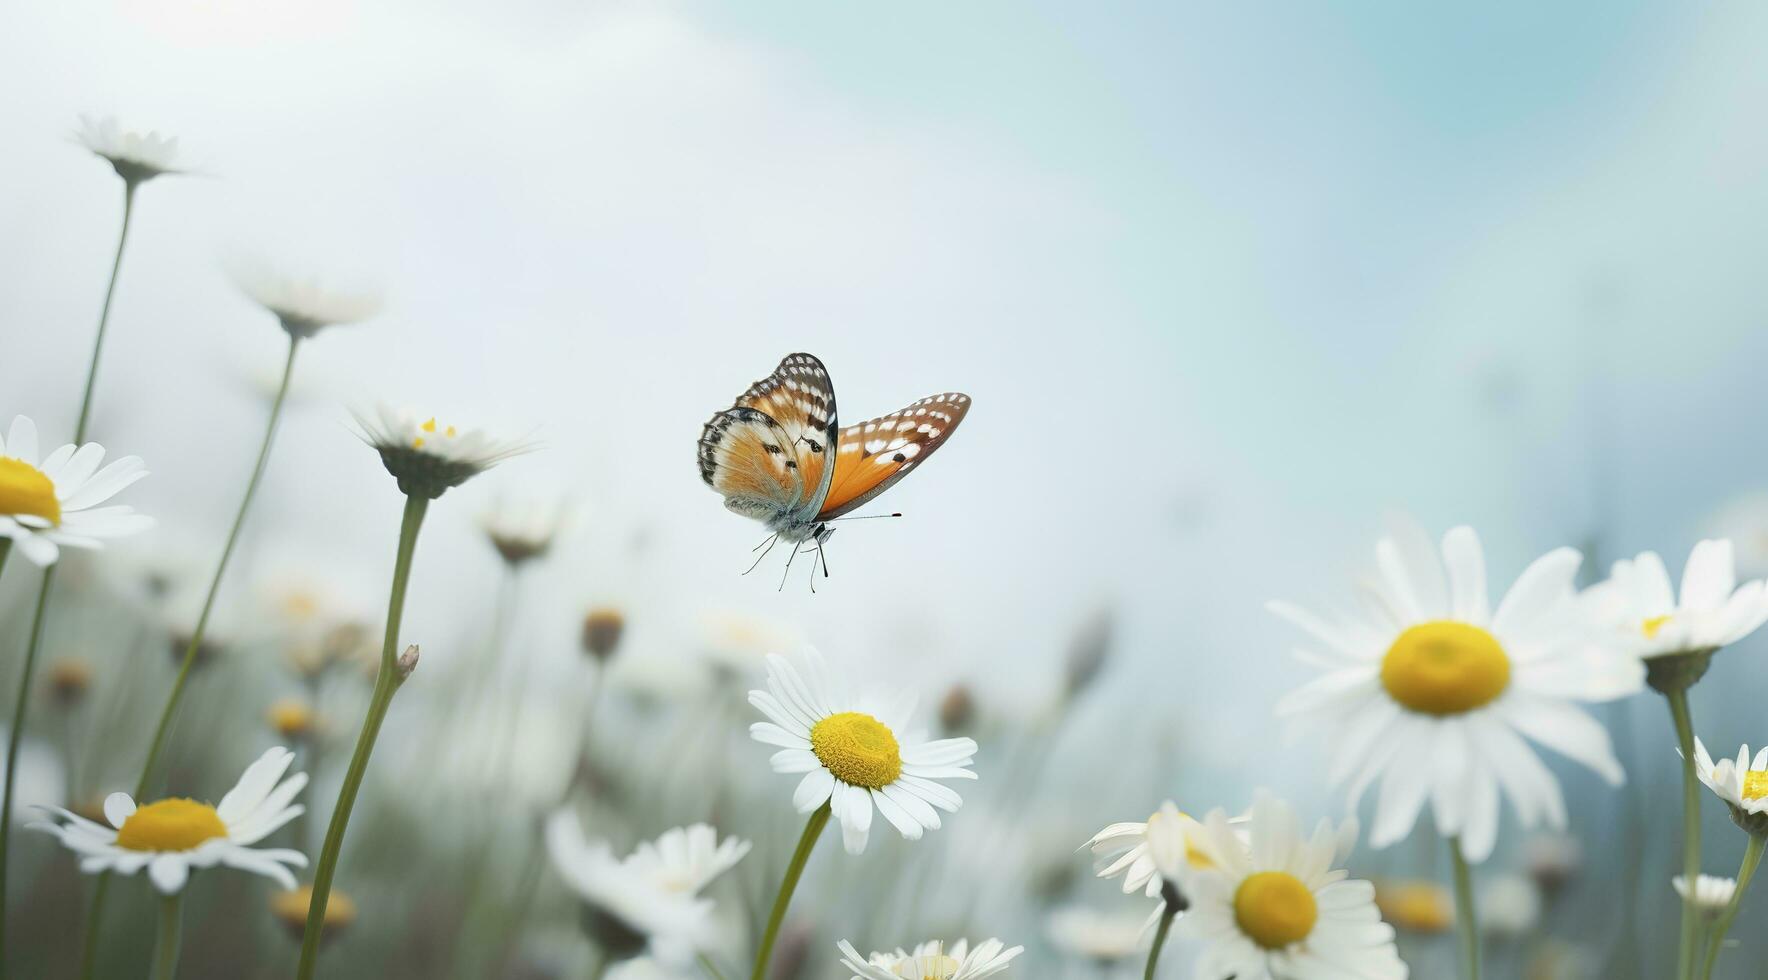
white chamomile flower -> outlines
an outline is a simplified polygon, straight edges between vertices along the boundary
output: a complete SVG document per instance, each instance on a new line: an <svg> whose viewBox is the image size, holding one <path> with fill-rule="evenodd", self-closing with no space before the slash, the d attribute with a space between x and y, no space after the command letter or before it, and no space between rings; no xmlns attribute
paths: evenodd
<svg viewBox="0 0 1768 980"><path fill-rule="evenodd" d="M516 567L546 555L564 524L563 507L557 503L499 501L496 507L481 518L480 525L489 542L507 564Z"/></svg>
<svg viewBox="0 0 1768 980"><path fill-rule="evenodd" d="M1695 771L1700 781L1725 802L1731 811L1734 821L1752 833L1768 832L1768 747L1764 747L1752 757L1748 745L1743 745L1735 758L1724 758L1714 762L1698 736L1695 740Z"/></svg>
<svg viewBox="0 0 1768 980"><path fill-rule="evenodd" d="M960 939L948 949L939 941L925 942L909 952L899 948L893 953L874 952L866 959L845 939L838 943L842 965L855 973L851 980L975 980L1005 972L1013 959L1023 952L1023 946L1007 948L999 940L990 938L969 950L966 939Z"/></svg>
<svg viewBox="0 0 1768 980"><path fill-rule="evenodd" d="M1195 846L1203 829L1201 823L1179 810L1172 801L1168 801L1145 822L1122 822L1108 825L1085 844L1098 859L1097 878L1123 877L1122 890L1126 895L1140 890L1149 897L1161 897L1163 880L1175 880L1189 867L1208 867L1210 858Z"/></svg>
<svg viewBox="0 0 1768 980"><path fill-rule="evenodd" d="M114 117L96 117L81 115L79 129L73 134L76 141L95 154L107 160L127 183L135 185L157 176L183 172L175 166L177 155L177 138L163 136L153 131L142 133L122 129Z"/></svg>
<svg viewBox="0 0 1768 980"><path fill-rule="evenodd" d="M1768 621L1768 586L1759 580L1737 585L1732 542L1726 540L1703 540L1692 549L1682 575L1680 597L1676 594L1662 559L1653 552L1640 553L1635 559L1615 562L1609 579L1585 590L1582 596L1592 618L1615 632L1626 648L1647 659L1689 653L1708 652L1735 643Z"/></svg>
<svg viewBox="0 0 1768 980"><path fill-rule="evenodd" d="M1733 878L1700 874L1697 878L1693 896L1694 905L1706 916L1716 917L1724 912L1731 903L1738 884ZM1686 878L1680 874L1672 878L1672 885L1677 894L1686 900L1690 897Z"/></svg>
<svg viewBox="0 0 1768 980"><path fill-rule="evenodd" d="M549 818L544 835L552 863L562 878L589 906L592 933L610 957L623 960L647 952L669 967L683 966L711 941L713 903L696 895L699 889L746 854L750 844L732 839L717 845L715 831L704 825L669 831L654 844L643 845L625 860L616 859L605 842L586 840L574 815L562 809Z"/></svg>
<svg viewBox="0 0 1768 980"><path fill-rule="evenodd" d="M291 802L309 780L304 772L282 779L294 760L293 752L278 746L267 751L247 768L235 786L214 806L184 798L169 798L139 806L127 793L111 793L102 805L109 828L59 808L46 808L53 819L31 825L50 833L81 857L80 869L87 873L117 872L128 876L146 868L155 889L168 896L181 892L192 870L220 865L264 875L290 890L297 884L288 867L306 867L306 856L293 849L251 847L305 811L303 806Z"/></svg>
<svg viewBox="0 0 1768 980"><path fill-rule="evenodd" d="M1250 812L1249 845L1243 842L1220 809L1205 819L1204 847L1216 865L1189 876L1191 907L1179 926L1206 944L1192 974L1200 980L1335 980L1346 976L1369 980L1404 980L1409 972L1396 951L1393 929L1381 921L1371 882L1348 879L1345 872L1332 867L1345 839L1329 820L1321 820L1311 837L1304 837L1289 804L1261 795Z"/></svg>
<svg viewBox="0 0 1768 980"><path fill-rule="evenodd" d="M385 302L379 292L364 288L345 289L325 286L316 278L293 277L278 273L262 263L244 263L230 269L230 275L239 289L254 302L276 316L282 328L293 337L306 339L326 327L355 324L374 317L382 311Z"/></svg>
<svg viewBox="0 0 1768 980"><path fill-rule="evenodd" d="M1330 783L1347 784L1352 809L1372 783L1381 782L1370 841L1379 848L1406 837L1427 802L1442 835L1458 837L1462 855L1477 863L1491 854L1497 836L1501 793L1509 797L1522 824L1566 825L1563 791L1525 737L1588 767L1616 786L1624 777L1604 727L1575 703L1615 699L1638 691L1645 676L1642 662L1593 645L1572 586L1581 557L1573 548L1556 549L1528 566L1493 611L1489 605L1484 554L1472 528L1458 527L1444 535L1440 555L1421 531L1401 531L1376 545L1378 574L1364 585L1360 613L1324 618L1276 601L1268 607L1308 633L1320 646L1297 655L1325 673L1280 701L1278 712L1324 729L1331 743Z"/></svg>
<svg viewBox="0 0 1768 980"><path fill-rule="evenodd" d="M905 728L915 706L913 697L852 696L833 681L820 654L807 647L801 670L779 655L768 656L768 691L752 690L747 700L771 720L752 724L751 735L757 741L781 748L771 759L774 772L803 775L792 802L799 813L811 813L827 803L842 827L844 847L850 855L864 852L875 808L908 840L920 839L925 829L940 828L936 807L954 813L962 803L959 794L935 780L977 778L969 768L978 745L970 738L930 740Z"/></svg>
<svg viewBox="0 0 1768 980"><path fill-rule="evenodd" d="M39 460L37 428L29 418L17 416L0 446L0 538L9 539L22 555L39 567L56 563L62 547L97 549L101 539L130 535L154 526L152 519L124 505L97 506L148 474L140 457L123 457L100 469L106 451L97 443L63 445Z"/></svg>
<svg viewBox="0 0 1768 980"><path fill-rule="evenodd" d="M1069 955L1100 964L1109 964L1134 956L1140 951L1146 933L1147 918L1139 912L1107 913L1084 906L1065 906L1050 913L1046 920L1046 934L1054 946Z"/></svg>
<svg viewBox="0 0 1768 980"><path fill-rule="evenodd" d="M372 414L353 413L365 441L378 451L384 464L406 495L434 498L500 462L532 450L530 443L498 438L479 430L461 430L451 425L439 425L435 417L420 419L414 412L379 403Z"/></svg>

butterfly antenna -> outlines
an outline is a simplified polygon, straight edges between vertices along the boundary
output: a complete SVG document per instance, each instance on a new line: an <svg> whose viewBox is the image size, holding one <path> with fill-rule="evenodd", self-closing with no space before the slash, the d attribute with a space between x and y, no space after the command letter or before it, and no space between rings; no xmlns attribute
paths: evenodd
<svg viewBox="0 0 1768 980"><path fill-rule="evenodd" d="M901 518L905 515L899 511L898 513L866 515L834 518L821 522L826 524L839 521L862 520L893 518Z"/></svg>
<svg viewBox="0 0 1768 980"><path fill-rule="evenodd" d="M765 557L771 552L772 548L778 541L778 534L776 533L755 547L752 552L761 549L761 554L743 574L746 575L754 571ZM762 550L763 545L766 545L766 550Z"/></svg>

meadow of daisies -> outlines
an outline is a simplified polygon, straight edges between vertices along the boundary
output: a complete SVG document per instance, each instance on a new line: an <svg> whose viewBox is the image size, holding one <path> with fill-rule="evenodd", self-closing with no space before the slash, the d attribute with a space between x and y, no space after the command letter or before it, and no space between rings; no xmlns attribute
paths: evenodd
<svg viewBox="0 0 1768 980"><path fill-rule="evenodd" d="M1478 533L1465 525L1434 534L1402 521L1371 543L1366 575L1343 582L1337 607L1270 599L1267 612L1294 627L1294 648L1240 654L1300 660L1313 677L1272 707L1273 719L1325 748L1327 794L1294 800L1257 790L1232 798L1199 798L1182 766L1121 766L1143 807L1119 813L1069 791L1057 755L1069 718L1113 660L1110 615L1076 625L1055 696L1036 710L991 717L969 689L870 684L848 650L811 647L767 620L730 619L709 629L692 679L641 690L605 682L626 652L627 611L611 605L582 611L577 677L544 692L561 723L537 734L521 649L503 642L526 576L550 559L562 517L547 507L458 514L449 491L567 447L485 432L431 407L355 406L349 435L378 457L403 515L385 529L384 616L348 616L296 597L252 631L224 630L234 555L264 482L277 480L275 435L303 349L340 330L371 329L381 298L259 268L231 270L285 355L253 455L211 461L238 505L213 517L225 536L195 576L196 615L170 618L163 572L111 559L118 543L158 532L130 495L155 465L86 431L107 376L139 367L105 359L138 201L186 172L174 140L84 118L75 138L111 170L123 193L114 263L74 405L8 405L0 439L0 577L8 664L4 804L0 808L0 975L22 977L487 977L934 978L1167 976L1202 980L1760 976L1727 942L1750 927L1749 889L1768 835L1768 751L1703 742L1702 682L1733 683L1727 649L1768 621L1768 585L1739 581L1731 541L1681 541L1623 560L1591 573L1577 549L1552 546L1507 582L1489 572ZM426 579L424 527L476 519L502 580L479 656L433 667L404 606ZM1635 698L1657 703L1670 733L1652 759L1682 792L1652 802L1651 830L1679 855L1662 874L1638 852L1593 854L1565 830L1577 814L1621 807L1627 780L1604 707ZM1555 934L1579 915L1628 933L1643 902L1675 942L1594 947ZM1632 875L1632 891L1578 888L1592 860ZM1736 841L1702 841L1703 812L1728 813ZM281 677L279 696L241 681L241 661ZM56 638L77 624L87 655L63 654ZM1038 819L1053 809L1087 824L1081 833ZM1160 755L1160 746L1117 745L1115 755ZM69 432L37 424L78 410Z"/></svg>

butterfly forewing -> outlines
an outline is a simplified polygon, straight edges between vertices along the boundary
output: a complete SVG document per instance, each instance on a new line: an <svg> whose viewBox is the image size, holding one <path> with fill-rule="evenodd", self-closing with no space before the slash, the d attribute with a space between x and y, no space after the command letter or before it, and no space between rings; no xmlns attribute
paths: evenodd
<svg viewBox="0 0 1768 980"><path fill-rule="evenodd" d="M966 415L972 400L962 393L948 393L926 397L888 415L840 429L832 480L816 520L827 520L856 509L894 484L940 447Z"/></svg>
<svg viewBox="0 0 1768 980"><path fill-rule="evenodd" d="M834 392L825 366L813 355L798 353L785 357L772 374L750 386L729 410L718 413L704 426L699 446L699 462L702 479L724 496L728 508L765 521L781 517L806 522L818 511L833 470L829 460L837 433Z"/></svg>
<svg viewBox="0 0 1768 980"><path fill-rule="evenodd" d="M784 430L806 486L812 490L811 502L819 505L831 471L827 463L838 433L835 395L828 371L819 359L807 353L794 353L783 358L773 373L750 386L736 402L736 406L752 408L765 413Z"/></svg>

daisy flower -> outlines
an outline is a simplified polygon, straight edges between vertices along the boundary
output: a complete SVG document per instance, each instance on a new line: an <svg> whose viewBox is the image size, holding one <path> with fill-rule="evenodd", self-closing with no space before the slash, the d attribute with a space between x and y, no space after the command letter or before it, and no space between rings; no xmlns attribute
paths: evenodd
<svg viewBox="0 0 1768 980"><path fill-rule="evenodd" d="M542 557L549 551L563 524L562 508L557 505L513 504L503 503L481 519L481 527L492 546L510 567L518 567L534 559Z"/></svg>
<svg viewBox="0 0 1768 980"><path fill-rule="evenodd" d="M1760 580L1737 584L1733 544L1727 540L1703 540L1692 549L1682 574L1680 596L1675 592L1663 561L1655 552L1643 552L1634 559L1615 562L1609 579L1585 590L1582 597L1593 619L1614 631L1624 647L1647 659L1710 652L1741 640L1768 621L1768 587Z"/></svg>
<svg viewBox="0 0 1768 980"><path fill-rule="evenodd" d="M1740 748L1735 759L1726 758L1714 761L1698 736L1695 740L1695 772L1700 781L1725 802L1737 824L1753 834L1768 833L1768 747L1764 747L1752 757L1747 743Z"/></svg>
<svg viewBox="0 0 1768 980"><path fill-rule="evenodd" d="M303 937L314 890L310 885L303 885L293 890L278 892L270 897L269 906L272 915L297 942ZM339 888L331 891L324 916L322 938L328 941L345 932L355 921L358 915L356 902Z"/></svg>
<svg viewBox="0 0 1768 980"><path fill-rule="evenodd" d="M100 540L137 533L153 526L153 520L124 505L98 506L148 474L140 457L123 457L100 469L106 451L99 444L64 445L39 460L38 432L31 419L18 415L0 446L0 538L9 539L22 555L39 567L56 563L62 547L100 548Z"/></svg>
<svg viewBox="0 0 1768 980"><path fill-rule="evenodd" d="M1324 674L1279 702L1278 713L1327 730L1332 760L1326 775L1333 785L1348 783L1351 808L1374 782L1381 783L1370 844L1380 848L1406 837L1427 802L1441 834L1459 838L1462 856L1477 863L1491 854L1497 835L1500 793L1508 796L1522 825L1565 826L1565 804L1560 786L1524 737L1591 768L1614 786L1624 778L1604 727L1573 702L1610 700L1639 690L1645 669L1636 658L1617 656L1592 645L1571 584L1581 558L1573 548L1556 549L1529 565L1497 606L1490 609L1483 551L1472 529L1458 526L1443 537L1440 555L1420 532L1385 537L1375 546L1378 574L1365 585L1360 614L1322 618L1287 603L1273 602L1268 608L1306 631L1319 647L1297 654Z"/></svg>
<svg viewBox="0 0 1768 980"><path fill-rule="evenodd" d="M1103 878L1123 877L1122 891L1127 895L1141 890L1148 898L1162 895L1162 881L1176 879L1188 866L1209 867L1209 857L1195 846L1203 828L1198 821L1179 810L1172 801L1168 801L1145 822L1122 822L1108 825L1085 844L1099 860L1095 876Z"/></svg>
<svg viewBox="0 0 1768 980"><path fill-rule="evenodd" d="M460 430L451 425L439 425L434 417L420 420L414 412L380 403L371 414L353 413L364 439L378 451L387 470L396 478L402 492L434 499L499 462L532 450L530 443L497 438L478 430Z"/></svg>
<svg viewBox="0 0 1768 980"><path fill-rule="evenodd" d="M1375 882L1375 901L1381 917L1402 931L1422 933L1443 933L1453 929L1455 922L1454 901L1448 889L1437 882L1420 879L1404 879L1400 880Z"/></svg>
<svg viewBox="0 0 1768 980"><path fill-rule="evenodd" d="M684 965L711 940L713 902L696 896L709 881L736 863L750 848L749 842L729 839L718 845L713 828L703 825L669 831L653 844L645 844L625 860L616 859L605 842L586 840L574 815L563 810L554 813L546 825L546 844L556 871L590 907L592 931L610 958L627 959L646 951L671 967Z"/></svg>
<svg viewBox="0 0 1768 980"><path fill-rule="evenodd" d="M1006 971L1011 961L1023 951L1023 946L1007 948L999 940L991 938L970 950L965 939L960 939L948 950L943 943L936 941L923 943L910 952L899 948L893 953L874 952L863 959L850 942L843 940L838 943L842 965L855 973L851 980L976 980Z"/></svg>
<svg viewBox="0 0 1768 980"><path fill-rule="evenodd" d="M1697 878L1692 899L1694 904L1705 916L1716 917L1726 911L1731 903L1738 884L1733 878L1701 874ZM1672 885L1677 894L1687 901L1690 897L1686 876L1679 875L1672 877Z"/></svg>
<svg viewBox="0 0 1768 980"><path fill-rule="evenodd" d="M182 172L175 166L177 154L177 138L163 136L153 131L142 133L122 129L114 117L95 117L83 115L73 138L88 150L107 160L127 183L134 185L163 174L174 174Z"/></svg>
<svg viewBox="0 0 1768 980"><path fill-rule="evenodd" d="M317 279L292 277L280 274L261 264L239 265L229 271L237 287L250 299L275 316L284 330L292 337L303 339L311 337L325 327L358 323L378 315L383 309L383 300L378 292L364 289L350 290L324 287Z"/></svg>
<svg viewBox="0 0 1768 980"><path fill-rule="evenodd" d="M1050 913L1046 920L1046 932L1052 944L1070 955L1101 964L1115 963L1138 953L1147 932L1147 921L1141 913L1115 914L1101 912L1084 906L1066 906Z"/></svg>
<svg viewBox="0 0 1768 980"><path fill-rule="evenodd" d="M278 746L267 751L247 768L236 785L214 806L184 798L165 799L139 806L127 793L116 792L105 798L103 809L109 828L60 808L46 808L54 819L30 825L52 834L81 857L80 870L89 873L117 872L129 876L144 868L156 889L166 895L180 894L192 870L222 865L267 876L289 890L297 885L288 867L306 867L306 857L291 849L252 847L303 812L305 807L291 802L309 780L304 772L282 779L294 760L294 753Z"/></svg>
<svg viewBox="0 0 1768 980"><path fill-rule="evenodd" d="M915 704L912 698L850 695L832 680L821 655L807 647L802 670L780 655L768 656L768 691L752 690L747 700L771 720L750 726L754 740L781 748L771 759L774 772L803 775L792 800L799 813L812 813L827 803L842 827L844 848L855 856L865 850L875 808L905 839L918 840L926 829L938 829L941 821L935 808L955 813L962 801L957 793L936 780L977 778L970 766L978 745L970 738L930 740L905 728Z"/></svg>
<svg viewBox="0 0 1768 980"><path fill-rule="evenodd" d="M1263 795L1254 803L1249 822L1250 847L1242 843L1221 809L1207 815L1202 845L1216 865L1189 876L1191 907L1180 926L1206 943L1193 971L1198 980L1309 980L1350 977L1366 980L1403 980L1409 973L1396 951L1393 929L1381 921L1372 883L1348 879L1345 871L1331 869L1344 841L1329 819L1320 821L1311 837L1304 837L1288 804Z"/></svg>

